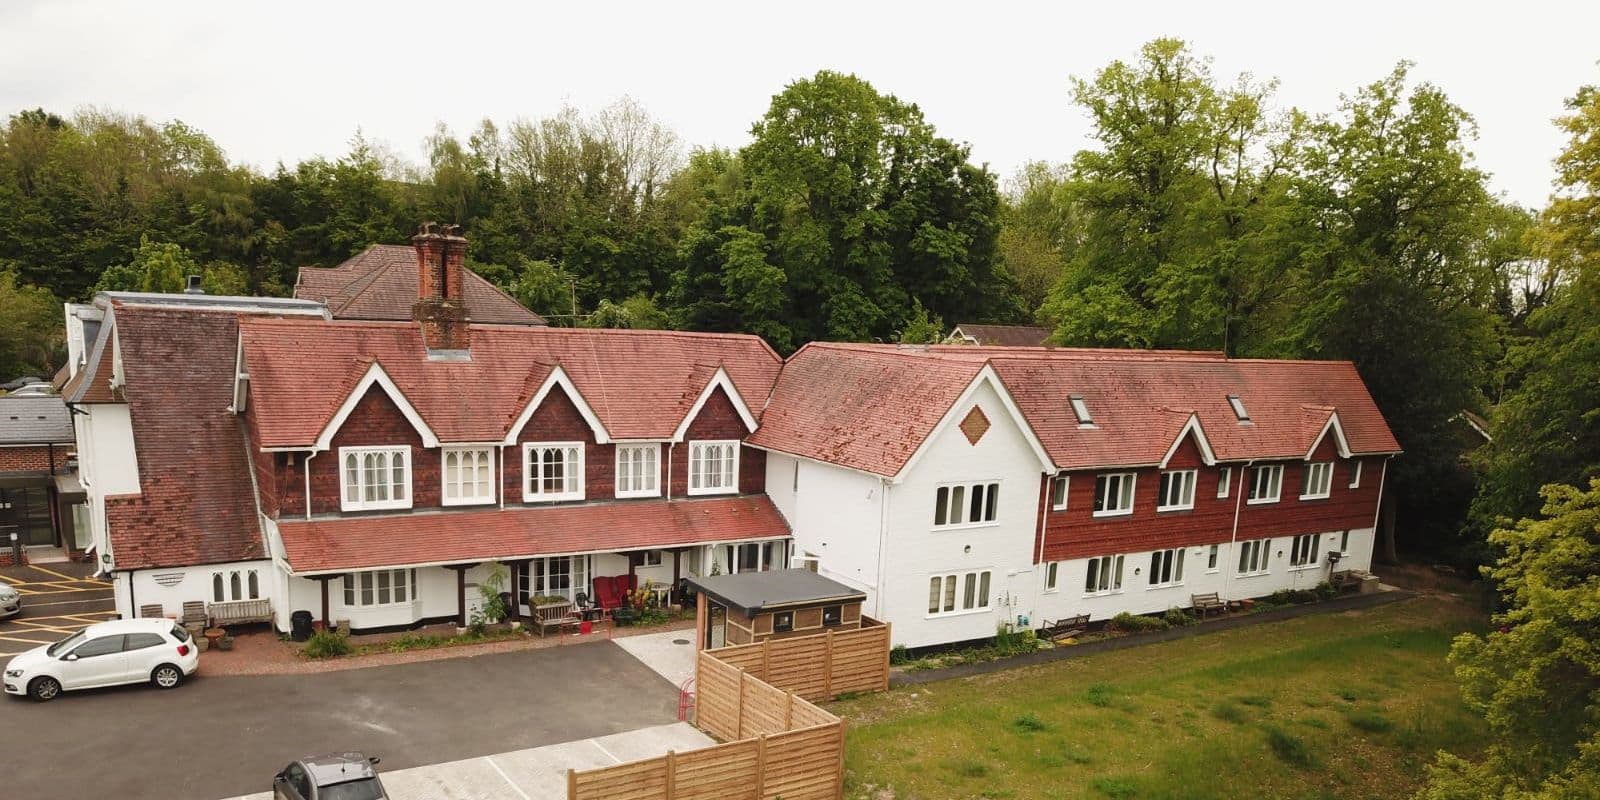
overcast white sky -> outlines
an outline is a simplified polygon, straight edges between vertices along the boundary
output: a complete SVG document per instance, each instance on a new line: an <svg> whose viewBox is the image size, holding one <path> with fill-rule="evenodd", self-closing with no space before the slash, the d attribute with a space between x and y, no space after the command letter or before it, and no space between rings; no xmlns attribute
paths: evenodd
<svg viewBox="0 0 1600 800"><path fill-rule="evenodd" d="M484 116L502 121L553 114L565 101L589 111L629 93L690 143L738 146L782 85L823 68L855 72L882 90L917 103L945 136L971 143L974 158L1006 176L1027 159L1065 160L1087 143L1085 118L1068 100L1067 76L1087 76L1114 58L1129 58L1150 38L1169 34L1190 40L1225 82L1241 71L1281 79L1280 102L1315 112L1333 111L1340 94L1383 76L1400 58L1416 61L1415 78L1436 83L1478 119L1481 135L1474 148L1496 191L1524 204L1543 204L1562 139L1550 122L1579 84L1600 82L1600 2L1519 2L1474 7L1462 3L1352 2L1330 3L880 3L872 2L734 3L349 3L343 2L193 3L4 0L0 2L0 115L39 105L60 112L92 104L190 123L212 135L234 159L265 168L317 154L340 155L358 126L414 161L436 120L462 133Z"/></svg>

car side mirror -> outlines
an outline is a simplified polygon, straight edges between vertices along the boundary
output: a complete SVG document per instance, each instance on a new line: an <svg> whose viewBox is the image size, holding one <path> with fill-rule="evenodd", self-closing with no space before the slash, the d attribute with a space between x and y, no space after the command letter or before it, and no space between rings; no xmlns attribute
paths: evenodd
<svg viewBox="0 0 1600 800"><path fill-rule="evenodd" d="M75 661L79 660L79 656L75 653L70 653L65 656L62 660L69 661Z"/></svg>

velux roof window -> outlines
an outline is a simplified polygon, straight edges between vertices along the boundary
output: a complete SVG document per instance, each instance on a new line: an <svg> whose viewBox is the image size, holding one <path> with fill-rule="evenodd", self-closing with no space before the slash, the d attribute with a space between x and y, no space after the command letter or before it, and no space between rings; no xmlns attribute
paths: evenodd
<svg viewBox="0 0 1600 800"><path fill-rule="evenodd" d="M1228 395L1227 399L1239 422L1250 422L1250 417L1241 400L1238 395Z"/></svg>
<svg viewBox="0 0 1600 800"><path fill-rule="evenodd" d="M1077 420L1079 426L1093 426L1094 422L1083 398L1079 395L1071 395L1069 401Z"/></svg>

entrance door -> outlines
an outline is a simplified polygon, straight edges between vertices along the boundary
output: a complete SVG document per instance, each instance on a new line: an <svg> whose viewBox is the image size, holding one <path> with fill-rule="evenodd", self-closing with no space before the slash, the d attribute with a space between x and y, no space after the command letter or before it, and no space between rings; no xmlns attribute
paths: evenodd
<svg viewBox="0 0 1600 800"><path fill-rule="evenodd" d="M726 611L725 607L715 603L709 603L707 622L708 627L706 639L708 650L722 647L725 643Z"/></svg>
<svg viewBox="0 0 1600 800"><path fill-rule="evenodd" d="M39 487L0 487L0 535L8 540L0 544L9 545L9 533L17 532L24 546L51 546L56 544L50 513L48 491Z"/></svg>

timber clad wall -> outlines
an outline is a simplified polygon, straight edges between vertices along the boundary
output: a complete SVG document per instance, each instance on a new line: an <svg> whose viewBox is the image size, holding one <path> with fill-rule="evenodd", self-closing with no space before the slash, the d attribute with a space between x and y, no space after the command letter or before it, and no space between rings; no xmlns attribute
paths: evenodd
<svg viewBox="0 0 1600 800"><path fill-rule="evenodd" d="M1348 489L1354 461L1339 459L1330 434L1318 448L1312 461L1334 461L1329 498L1300 501L1306 461L1277 462L1284 466L1279 502L1252 506L1247 499L1252 470L1237 464L1205 467L1192 437L1185 440L1169 462L1169 470L1196 469L1197 473L1193 510L1157 512L1161 471L1157 469L1070 472L1067 510L1048 510L1042 561L1046 562L1228 542L1233 538L1233 516L1239 508L1239 540L1371 527L1377 507L1379 478L1383 467L1383 459L1367 459L1359 489ZM1097 475L1131 470L1137 474L1133 515L1099 518L1092 516ZM1218 479L1224 467L1232 469L1228 497L1217 498Z"/></svg>
<svg viewBox="0 0 1600 800"><path fill-rule="evenodd" d="M593 770L568 772L568 800L767 800L837 800L843 796L844 722L800 696L802 689L830 698L846 692L879 690L887 687L889 626L864 618L864 629L699 652L697 656L695 726L726 744ZM817 687L807 672L823 674L832 686ZM801 687L785 691L784 684ZM756 669L768 679L757 678Z"/></svg>

